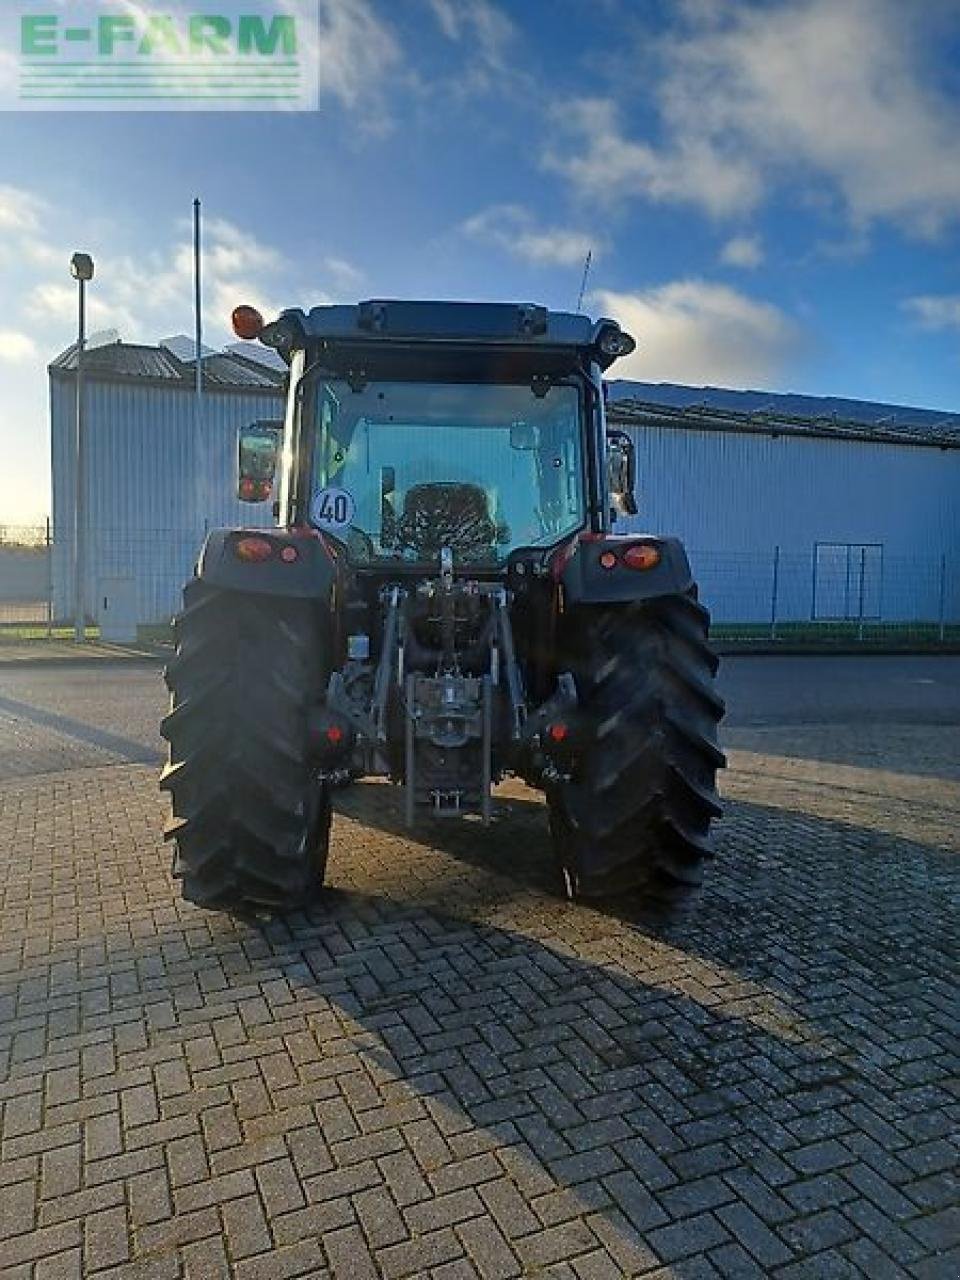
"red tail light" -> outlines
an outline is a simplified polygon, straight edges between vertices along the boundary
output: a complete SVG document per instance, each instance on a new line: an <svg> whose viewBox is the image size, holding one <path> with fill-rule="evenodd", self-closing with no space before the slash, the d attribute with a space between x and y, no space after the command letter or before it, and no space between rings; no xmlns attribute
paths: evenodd
<svg viewBox="0 0 960 1280"><path fill-rule="evenodd" d="M269 498L272 492L272 484L268 481L257 481L249 477L243 477L239 485L239 494L242 499L249 501L263 501Z"/></svg>
<svg viewBox="0 0 960 1280"><path fill-rule="evenodd" d="M563 722L554 722L547 726L546 733L551 742L559 744L565 741L569 735L569 727Z"/></svg>
<svg viewBox="0 0 960 1280"><path fill-rule="evenodd" d="M643 571L655 568L661 561L661 552L657 546L647 543L632 545L624 551L621 558L622 562L626 567L634 570Z"/></svg>
<svg viewBox="0 0 960 1280"><path fill-rule="evenodd" d="M617 563L617 556L613 551L608 550L601 553L599 559L599 563L602 568L606 570L610 570L616 567Z"/></svg>
<svg viewBox="0 0 960 1280"><path fill-rule="evenodd" d="M273 554L273 545L268 539L255 536L246 536L238 539L234 546L234 551L237 558L249 562L262 562L270 559Z"/></svg>
<svg viewBox="0 0 960 1280"><path fill-rule="evenodd" d="M356 738L356 734L349 724L325 706L321 704L308 713L308 729L312 752L318 760L329 763L346 757L353 748Z"/></svg>

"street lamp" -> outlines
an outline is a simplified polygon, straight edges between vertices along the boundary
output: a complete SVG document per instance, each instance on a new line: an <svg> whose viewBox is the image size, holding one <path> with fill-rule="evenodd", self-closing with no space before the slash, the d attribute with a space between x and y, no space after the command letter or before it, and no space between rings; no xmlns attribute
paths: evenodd
<svg viewBox="0 0 960 1280"><path fill-rule="evenodd" d="M85 285L94 278L94 264L91 255L78 252L71 258L71 274L78 282L78 329L76 375L76 408L73 567L74 575L74 640L80 644L85 640L83 579L84 571L84 514L82 510L85 480L83 445L83 360L86 338Z"/></svg>

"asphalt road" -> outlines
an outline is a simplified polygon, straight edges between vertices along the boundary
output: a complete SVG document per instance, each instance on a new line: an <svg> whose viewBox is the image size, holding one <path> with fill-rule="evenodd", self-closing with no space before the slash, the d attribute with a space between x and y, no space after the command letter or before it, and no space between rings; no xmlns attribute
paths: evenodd
<svg viewBox="0 0 960 1280"><path fill-rule="evenodd" d="M725 739L730 746L751 748L762 745L766 731L796 727L798 743L817 729L817 747L798 749L799 754L831 759L829 727L863 727L864 737L888 727L960 725L960 656L775 657L741 656L725 658L719 683L728 703ZM164 746L157 727L168 701L159 666L107 662L96 666L0 667L0 777L23 776L113 764L159 762ZM863 764L851 755L850 734L844 734L843 761Z"/></svg>

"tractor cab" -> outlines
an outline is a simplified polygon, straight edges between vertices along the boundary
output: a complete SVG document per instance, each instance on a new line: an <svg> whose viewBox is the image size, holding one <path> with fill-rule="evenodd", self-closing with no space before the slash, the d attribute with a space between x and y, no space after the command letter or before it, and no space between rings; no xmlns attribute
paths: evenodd
<svg viewBox="0 0 960 1280"><path fill-rule="evenodd" d="M449 546L458 566L486 572L500 571L516 549L553 547L579 530L604 531L611 511L635 509L624 452L633 449L629 438L618 433L615 447L607 443L603 422L602 370L615 358L632 350L635 342L615 324L526 305L392 302L367 302L355 307L320 307L309 312L289 311L268 326L249 308L238 308L234 325L245 334L254 332L289 362L291 372L285 456L279 458L281 522L308 525L343 543L353 564L393 570L434 564L441 546ZM241 464L240 495L263 493Z"/></svg>

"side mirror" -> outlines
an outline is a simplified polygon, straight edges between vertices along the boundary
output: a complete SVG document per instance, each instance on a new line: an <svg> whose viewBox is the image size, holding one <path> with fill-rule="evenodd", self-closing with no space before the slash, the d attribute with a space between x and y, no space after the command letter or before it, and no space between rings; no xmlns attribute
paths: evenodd
<svg viewBox="0 0 960 1280"><path fill-rule="evenodd" d="M536 426L522 421L512 422L510 429L510 448L519 451L533 451L537 449L539 441L539 434Z"/></svg>
<svg viewBox="0 0 960 1280"><path fill-rule="evenodd" d="M638 510L635 493L636 483L636 455L633 441L629 435L620 431L607 432L607 464L608 482L611 504L615 516L636 515Z"/></svg>
<svg viewBox="0 0 960 1280"><path fill-rule="evenodd" d="M272 494L281 444L282 422L259 421L242 428L238 434L238 496L241 501L254 503L268 500Z"/></svg>

